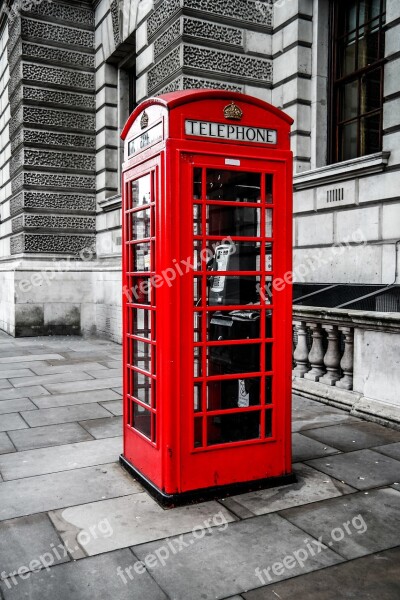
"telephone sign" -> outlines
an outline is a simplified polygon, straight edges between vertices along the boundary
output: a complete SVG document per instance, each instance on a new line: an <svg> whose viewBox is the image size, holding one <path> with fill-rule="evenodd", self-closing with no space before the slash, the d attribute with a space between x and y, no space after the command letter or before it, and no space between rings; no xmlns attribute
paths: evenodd
<svg viewBox="0 0 400 600"><path fill-rule="evenodd" d="M291 393L292 299L291 286L273 285L291 269L292 233L292 156L289 146L291 118L276 108L256 98L228 91L193 90L173 93L146 100L133 111L121 135L125 142L125 162L123 168L123 342L124 364L124 448L120 462L162 502L171 505L291 481Z"/></svg>

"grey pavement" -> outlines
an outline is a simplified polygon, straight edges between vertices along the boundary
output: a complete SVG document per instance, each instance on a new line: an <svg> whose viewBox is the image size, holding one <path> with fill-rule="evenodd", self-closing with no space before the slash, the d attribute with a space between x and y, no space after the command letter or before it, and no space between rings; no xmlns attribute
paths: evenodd
<svg viewBox="0 0 400 600"><path fill-rule="evenodd" d="M160 507L146 491L118 465L122 444L121 347L105 340L64 337L13 339L0 332L0 600L110 600L275 600L400 599L400 432L355 418L342 410L295 396L293 400L293 460L297 483L167 510Z"/></svg>

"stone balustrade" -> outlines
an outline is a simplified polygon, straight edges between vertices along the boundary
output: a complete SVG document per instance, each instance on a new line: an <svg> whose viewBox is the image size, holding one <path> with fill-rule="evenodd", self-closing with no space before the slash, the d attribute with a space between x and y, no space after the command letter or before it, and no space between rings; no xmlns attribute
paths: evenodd
<svg viewBox="0 0 400 600"><path fill-rule="evenodd" d="M294 306L293 311L293 391L298 394L348 409L352 413L380 422L387 422L400 428L400 397L398 392L400 388L400 313L384 313L337 309Z"/></svg>

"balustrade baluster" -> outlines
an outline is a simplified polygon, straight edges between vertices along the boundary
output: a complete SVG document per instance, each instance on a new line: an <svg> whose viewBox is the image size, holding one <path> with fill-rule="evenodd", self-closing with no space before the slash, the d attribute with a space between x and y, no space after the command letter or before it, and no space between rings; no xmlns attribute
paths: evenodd
<svg viewBox="0 0 400 600"><path fill-rule="evenodd" d="M324 357L324 363L327 371L325 375L319 379L319 382L327 385L334 386L341 377L340 374L340 363L339 334L338 327L334 325L322 325L323 329L328 333L328 347Z"/></svg>
<svg viewBox="0 0 400 600"><path fill-rule="evenodd" d="M307 323L307 325L312 331L312 346L308 356L308 360L311 365L311 370L304 374L304 378L312 381L317 382L326 371L324 364L324 356L323 335L320 323Z"/></svg>
<svg viewBox="0 0 400 600"><path fill-rule="evenodd" d="M341 368L344 374L340 380L336 382L336 387L347 390L353 390L353 372L354 356L354 352L353 329L349 327L339 327L340 331L342 331L344 338L344 343L345 347L341 362L340 363Z"/></svg>
<svg viewBox="0 0 400 600"><path fill-rule="evenodd" d="M307 332L306 323L303 321L295 321L294 324L296 328L297 334L298 339L296 348L293 355L296 365L293 371L294 376L301 378L303 378L305 373L309 370L308 355L307 336Z"/></svg>

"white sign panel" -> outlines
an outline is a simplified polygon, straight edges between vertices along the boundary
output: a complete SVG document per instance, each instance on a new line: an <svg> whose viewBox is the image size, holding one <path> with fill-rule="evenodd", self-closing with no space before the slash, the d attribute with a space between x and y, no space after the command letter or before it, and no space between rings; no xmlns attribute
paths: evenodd
<svg viewBox="0 0 400 600"><path fill-rule="evenodd" d="M277 131L272 129L245 126L196 120L185 120L185 131L186 135L222 139L255 143L262 144L271 144L273 145L277 143Z"/></svg>
<svg viewBox="0 0 400 600"><path fill-rule="evenodd" d="M143 133L139 136L130 141L128 145L128 155L130 156L135 153L163 139L163 126L161 122L157 124Z"/></svg>

